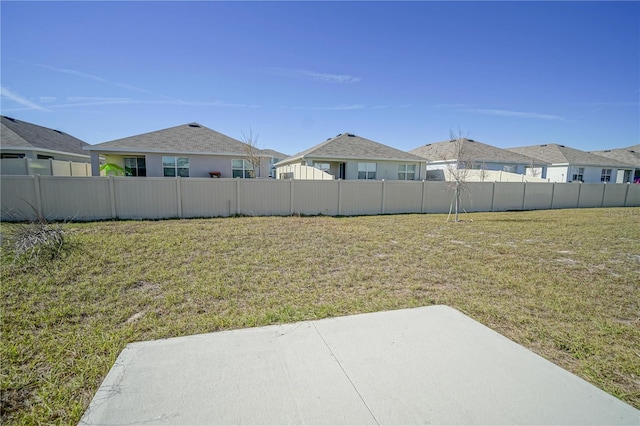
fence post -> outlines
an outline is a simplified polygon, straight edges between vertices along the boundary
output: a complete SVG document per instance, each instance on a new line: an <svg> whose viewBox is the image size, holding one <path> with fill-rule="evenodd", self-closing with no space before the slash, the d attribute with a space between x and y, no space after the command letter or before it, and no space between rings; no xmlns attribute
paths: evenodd
<svg viewBox="0 0 640 426"><path fill-rule="evenodd" d="M177 210L177 214L179 218L183 218L182 213L182 209L181 188L181 180L180 176L176 176L176 194Z"/></svg>
<svg viewBox="0 0 640 426"><path fill-rule="evenodd" d="M34 175L34 186L36 207L36 211L39 217L43 217L44 215L42 209L41 191L40 182L40 175Z"/></svg>
<svg viewBox="0 0 640 426"><path fill-rule="evenodd" d="M384 214L385 210L385 181L383 178L381 183L382 187L381 206L381 214Z"/></svg>
<svg viewBox="0 0 640 426"><path fill-rule="evenodd" d="M115 200L115 188L114 179L113 175L109 175L108 178L108 188L110 204L110 207L112 219L116 219L117 217L117 212Z"/></svg>
<svg viewBox="0 0 640 426"><path fill-rule="evenodd" d="M492 184L492 193L491 206L491 210L493 213L495 206L495 189L496 183L495 180Z"/></svg>
<svg viewBox="0 0 640 426"><path fill-rule="evenodd" d="M627 187L625 193L624 202L623 206L626 207L627 205L628 195L631 185L631 183L627 182Z"/></svg>
<svg viewBox="0 0 640 426"><path fill-rule="evenodd" d="M521 210L525 210L526 191L527 184L526 180L523 184L523 190L522 205Z"/></svg>
<svg viewBox="0 0 640 426"><path fill-rule="evenodd" d="M421 205L421 209L420 213L424 213L425 207L425 190L426 188L425 181L423 178L422 183Z"/></svg>
<svg viewBox="0 0 640 426"><path fill-rule="evenodd" d="M338 216L341 216L342 206L342 179L339 179L338 182L338 212L337 210Z"/></svg>
<svg viewBox="0 0 640 426"><path fill-rule="evenodd" d="M579 208L580 206L580 202L582 182L580 180L579 184L578 195L577 199L577 203L576 208Z"/></svg>
<svg viewBox="0 0 640 426"><path fill-rule="evenodd" d="M290 191L290 215L293 215L294 213L294 180L292 179L290 179L290 183L289 187Z"/></svg>
<svg viewBox="0 0 640 426"><path fill-rule="evenodd" d="M550 209L553 209L554 201L555 189L555 185L556 187L557 182L553 182L555 183L552 183L552 191L551 196Z"/></svg>
<svg viewBox="0 0 640 426"><path fill-rule="evenodd" d="M604 185L603 190L601 202L601 208L604 207L604 203L607 185L605 181L603 184Z"/></svg>
<svg viewBox="0 0 640 426"><path fill-rule="evenodd" d="M236 215L239 215L240 213L240 179L238 176L236 179Z"/></svg>

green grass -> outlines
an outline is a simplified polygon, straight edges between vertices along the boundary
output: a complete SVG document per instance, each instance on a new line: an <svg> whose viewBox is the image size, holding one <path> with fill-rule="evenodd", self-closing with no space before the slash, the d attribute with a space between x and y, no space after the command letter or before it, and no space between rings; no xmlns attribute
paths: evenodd
<svg viewBox="0 0 640 426"><path fill-rule="evenodd" d="M1 378L3 424L76 424L121 350L129 342L384 310L446 303L640 409L640 208L624 208L464 214L462 223L446 223L446 215L399 215L360 217L250 217L192 220L96 222L64 225L70 247L59 260L26 264L15 261L8 249L2 251L2 301ZM6 233L12 225L4 223L0 229Z"/></svg>

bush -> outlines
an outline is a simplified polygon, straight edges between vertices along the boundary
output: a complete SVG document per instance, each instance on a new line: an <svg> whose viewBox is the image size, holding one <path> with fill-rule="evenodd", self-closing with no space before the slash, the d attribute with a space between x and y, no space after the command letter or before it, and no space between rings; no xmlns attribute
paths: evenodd
<svg viewBox="0 0 640 426"><path fill-rule="evenodd" d="M65 232L61 223L51 223L45 218L38 215L35 219L28 221L15 223L7 227L6 232L6 238L10 249L14 254L16 261L21 259L30 261L45 260L51 260L59 257L65 244Z"/></svg>

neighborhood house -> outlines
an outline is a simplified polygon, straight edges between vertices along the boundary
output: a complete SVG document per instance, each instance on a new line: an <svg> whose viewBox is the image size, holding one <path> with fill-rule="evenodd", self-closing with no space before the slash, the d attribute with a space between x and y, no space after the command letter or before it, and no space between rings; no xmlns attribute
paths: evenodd
<svg viewBox="0 0 640 426"><path fill-rule="evenodd" d="M425 178L426 160L420 157L362 137L349 133L342 133L308 149L285 159L275 164L278 179L335 179L352 180L356 179L373 180L421 180Z"/></svg>
<svg viewBox="0 0 640 426"><path fill-rule="evenodd" d="M91 152L92 176L100 176L100 157L104 157L104 163L115 165L124 170L125 176L138 177L211 177L234 178L269 177L270 168L269 160L272 156L252 146L196 123L191 123L170 128L89 146L84 149Z"/></svg>

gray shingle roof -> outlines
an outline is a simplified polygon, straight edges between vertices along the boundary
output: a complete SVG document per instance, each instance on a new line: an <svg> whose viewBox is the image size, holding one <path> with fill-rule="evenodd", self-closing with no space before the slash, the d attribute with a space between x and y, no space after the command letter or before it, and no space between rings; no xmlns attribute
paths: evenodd
<svg viewBox="0 0 640 426"><path fill-rule="evenodd" d="M288 157L288 155L271 149L263 149L260 151L266 155L271 156L275 158L283 159Z"/></svg>
<svg viewBox="0 0 640 426"><path fill-rule="evenodd" d="M507 150L537 158L551 164L565 164L591 166L600 166L629 167L629 164L587 152L557 144L545 144L511 148Z"/></svg>
<svg viewBox="0 0 640 426"><path fill-rule="evenodd" d="M425 158L432 162L458 160L478 162L493 163L522 164L539 164L542 162L528 156L492 146L487 144L469 139L463 138L464 147L463 147L466 159L459 159L455 158L455 144L450 140L424 145L409 151L410 152Z"/></svg>
<svg viewBox="0 0 640 426"><path fill-rule="evenodd" d="M215 131L197 123L191 123L165 129L115 140L89 146L87 150L100 152L121 151L145 153L149 152L160 153L179 153L231 155L247 155L247 144Z"/></svg>
<svg viewBox="0 0 640 426"><path fill-rule="evenodd" d="M425 159L407 152L349 133L344 133L338 135L310 148L285 159L277 164L281 165L308 158L335 160L375 160L425 162Z"/></svg>
<svg viewBox="0 0 640 426"><path fill-rule="evenodd" d="M636 168L640 168L640 144L634 145L624 148L599 151L589 151L594 154L612 159L635 166Z"/></svg>
<svg viewBox="0 0 640 426"><path fill-rule="evenodd" d="M63 132L8 117L1 115L0 128L0 140L4 149L12 148L33 149L70 153L78 155L88 156L88 152L83 149L88 143Z"/></svg>

